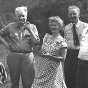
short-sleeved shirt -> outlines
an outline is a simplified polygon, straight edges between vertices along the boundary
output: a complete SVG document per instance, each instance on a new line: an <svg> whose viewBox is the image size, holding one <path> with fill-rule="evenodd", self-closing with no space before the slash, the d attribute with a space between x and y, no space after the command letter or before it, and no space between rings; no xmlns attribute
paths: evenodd
<svg viewBox="0 0 88 88"><path fill-rule="evenodd" d="M71 23L67 25L66 25L64 29L64 36L66 40L68 47L68 48L75 49L76 49L76 46L74 44L73 35L73 31L72 30L73 24ZM78 35L79 41L81 40L81 36L84 29L88 27L88 24L79 20L77 24L76 25L76 30Z"/></svg>
<svg viewBox="0 0 88 88"><path fill-rule="evenodd" d="M19 49L26 50L30 50L31 52L32 48L32 39L31 39L29 30L30 30L34 37L38 40L39 40L38 32L36 26L33 24L28 23L30 22L26 22L23 26L19 26L18 23L14 22L12 23L10 23L2 29L0 31L0 36L2 36L8 44L9 46L18 50Z"/></svg>
<svg viewBox="0 0 88 88"><path fill-rule="evenodd" d="M86 28L85 30L84 28L82 35L80 43L80 48L78 58L84 60L88 60L88 28Z"/></svg>

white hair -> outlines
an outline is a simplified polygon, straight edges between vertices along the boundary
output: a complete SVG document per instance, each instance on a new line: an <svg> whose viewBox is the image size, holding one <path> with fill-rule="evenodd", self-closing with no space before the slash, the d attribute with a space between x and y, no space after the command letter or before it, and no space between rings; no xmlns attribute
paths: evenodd
<svg viewBox="0 0 88 88"><path fill-rule="evenodd" d="M16 16L23 15L27 16L27 7L25 6L19 6L21 7L17 7L15 10L15 14Z"/></svg>
<svg viewBox="0 0 88 88"><path fill-rule="evenodd" d="M52 16L48 18L50 20L54 20L59 23L63 28L64 25L63 20L58 16Z"/></svg>

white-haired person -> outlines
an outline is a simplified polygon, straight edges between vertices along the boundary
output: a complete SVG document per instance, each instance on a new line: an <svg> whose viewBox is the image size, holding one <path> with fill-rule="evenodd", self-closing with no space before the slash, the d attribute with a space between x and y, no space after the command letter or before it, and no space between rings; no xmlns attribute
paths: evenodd
<svg viewBox="0 0 88 88"><path fill-rule="evenodd" d="M65 67L65 76L66 84L68 88L76 88L76 74L77 70L78 56L80 45L81 38L83 30L85 30L85 28L88 28L88 24L84 22L83 23L80 19L80 8L74 5L72 5L68 7L68 15L69 19L67 19L71 22L65 26L64 31L64 38L66 39L68 47L67 52L67 54L64 67Z"/></svg>
<svg viewBox="0 0 88 88"><path fill-rule="evenodd" d="M18 6L15 10L15 14L17 19L16 18L16 22L9 23L9 24L2 29L0 31L0 39L5 46L9 51L7 58L7 63L9 68L11 80L12 85L11 88L19 88L19 84L20 76L21 76L23 87L24 88L30 88L32 84L34 78L34 74L33 59L34 58L33 51L33 46L37 44L40 40L39 39L38 32L36 26L27 21L27 7L23 6L19 7Z"/></svg>
<svg viewBox="0 0 88 88"><path fill-rule="evenodd" d="M66 51L67 45L65 41L61 35L60 32L61 29L62 31L64 24L63 26L63 22L62 19L58 16L51 16L53 17L49 17L49 31L50 29L51 33L46 33L43 39L43 43L40 49L37 53L34 59L35 63L34 65L35 69L35 77L34 81L32 85L32 88L66 88L66 86L64 80L63 68L62 63L64 62L66 54Z"/></svg>

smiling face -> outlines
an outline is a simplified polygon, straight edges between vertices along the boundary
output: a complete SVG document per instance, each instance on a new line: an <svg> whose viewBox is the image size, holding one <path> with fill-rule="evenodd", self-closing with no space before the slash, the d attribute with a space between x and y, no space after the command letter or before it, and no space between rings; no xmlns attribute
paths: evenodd
<svg viewBox="0 0 88 88"><path fill-rule="evenodd" d="M21 14L17 16L18 21L21 23L25 23L27 19L27 16L23 14Z"/></svg>
<svg viewBox="0 0 88 88"><path fill-rule="evenodd" d="M80 10L81 9L77 8L71 7L73 8L69 8L68 11L68 15L70 22L75 23L77 23L79 19L80 15Z"/></svg>
<svg viewBox="0 0 88 88"><path fill-rule="evenodd" d="M49 30L53 33L60 33L58 32L62 29L62 25L59 23L60 21L53 19L50 18L49 21ZM60 20L60 19L59 18L59 20Z"/></svg>
<svg viewBox="0 0 88 88"><path fill-rule="evenodd" d="M18 21L21 23L25 23L27 19L27 7L21 6L23 7L17 7L15 11L16 16Z"/></svg>

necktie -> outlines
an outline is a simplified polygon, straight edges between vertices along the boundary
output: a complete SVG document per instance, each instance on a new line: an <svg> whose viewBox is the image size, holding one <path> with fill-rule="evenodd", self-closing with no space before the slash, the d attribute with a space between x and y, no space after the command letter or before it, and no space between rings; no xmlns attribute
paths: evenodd
<svg viewBox="0 0 88 88"><path fill-rule="evenodd" d="M73 36L74 44L75 46L79 46L79 40L78 35L76 30L76 26L77 25L73 24Z"/></svg>

